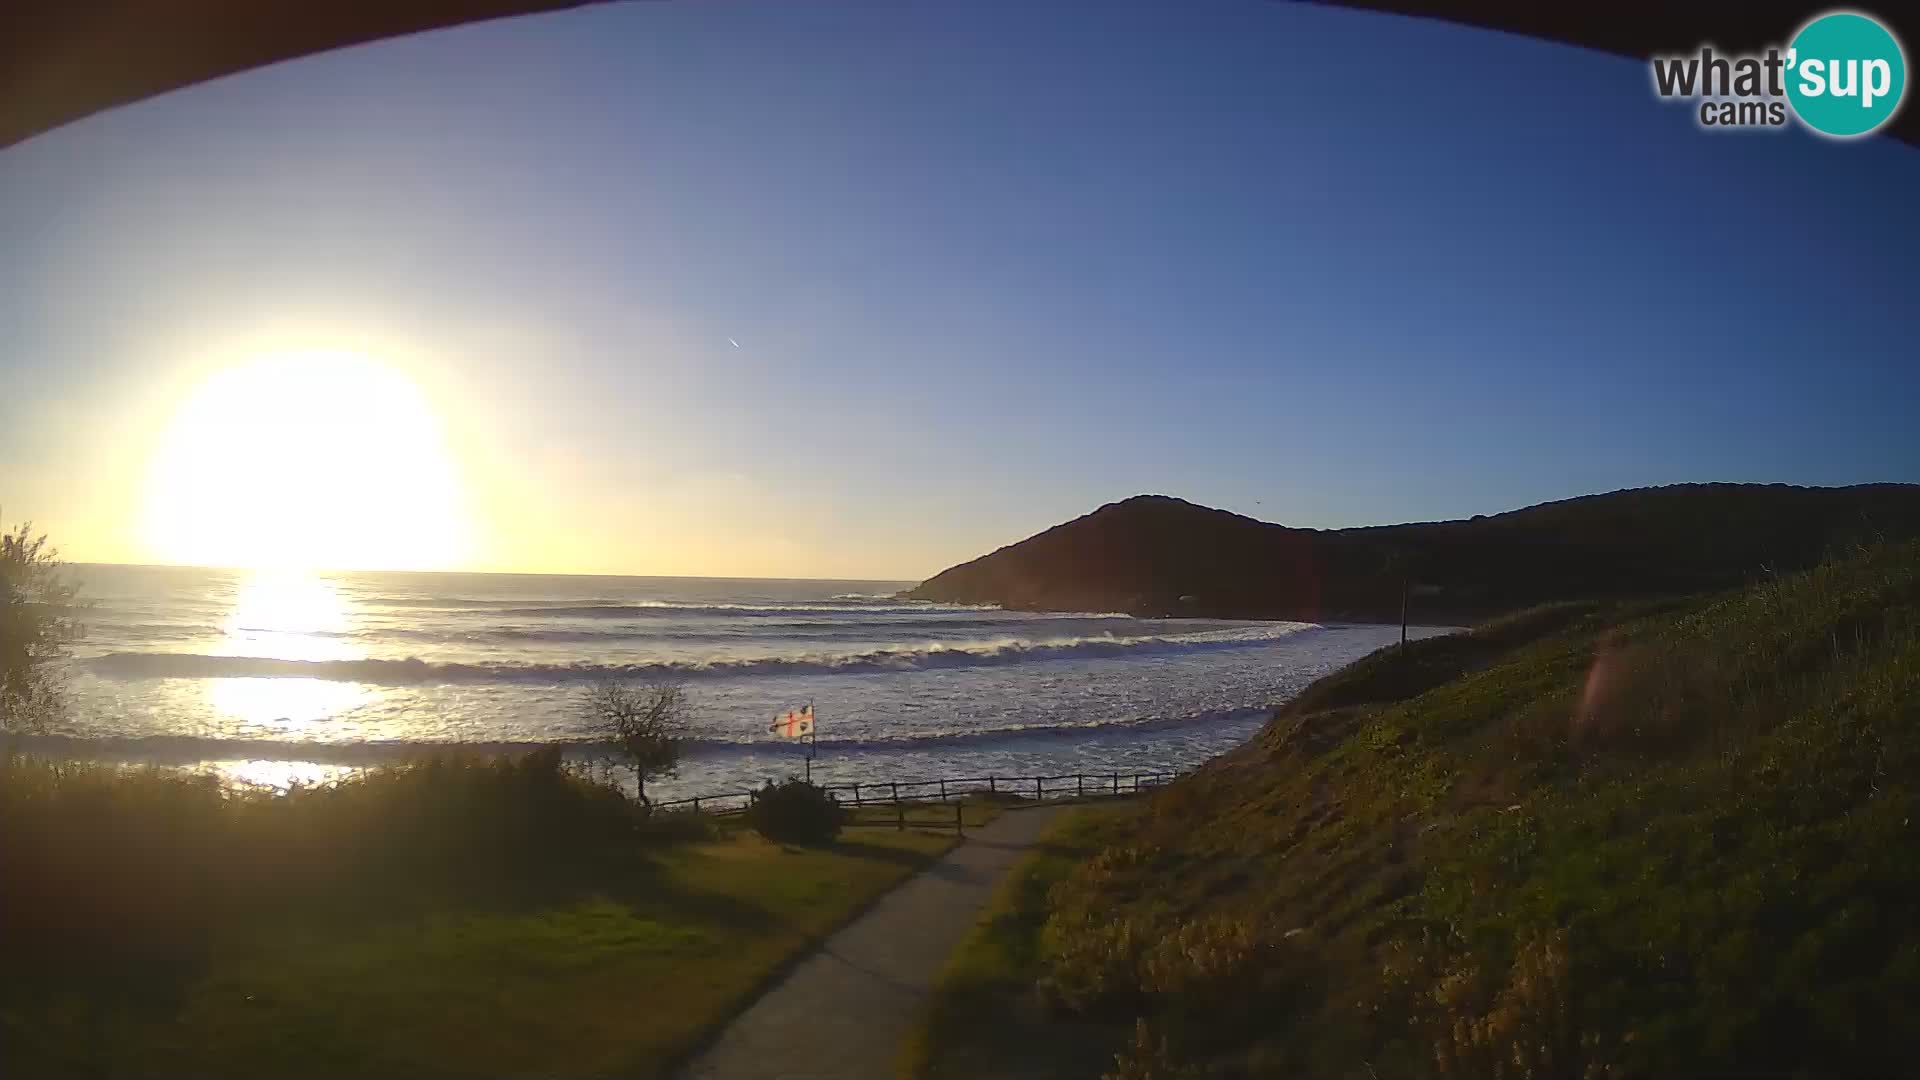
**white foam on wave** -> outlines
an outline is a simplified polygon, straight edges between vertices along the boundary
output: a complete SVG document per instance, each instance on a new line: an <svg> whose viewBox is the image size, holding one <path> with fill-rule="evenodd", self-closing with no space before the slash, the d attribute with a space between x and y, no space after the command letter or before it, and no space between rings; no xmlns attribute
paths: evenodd
<svg viewBox="0 0 1920 1080"><path fill-rule="evenodd" d="M399 763L440 755L484 755L525 753L549 744L540 740L455 741L451 740L329 741L323 733L313 739L227 738L192 735L120 736L80 738L69 735L23 735L17 743L22 750L66 756L171 765L189 764L209 760L298 760L318 763L363 766ZM1072 722L1013 724L997 727L822 738L812 745L820 754L854 754L965 746L985 746L1097 736L1142 735L1166 731L1193 731L1215 725L1266 719L1270 705L1208 710L1196 714ZM687 755L699 757L791 748L792 744L752 734L735 734L707 731L682 744ZM614 744L588 738L558 741L567 754L581 758L617 758Z"/></svg>
<svg viewBox="0 0 1920 1080"><path fill-rule="evenodd" d="M491 682L564 683L596 680L880 673L1134 655L1159 655L1261 646L1318 627L1308 623L1269 623L1239 628L1170 635L1106 635L1048 640L1014 638L980 641L909 643L852 653L619 664L431 662L420 658L309 660L193 653L115 652L84 661L93 672L117 679L170 678L300 678L388 685Z"/></svg>
<svg viewBox="0 0 1920 1080"><path fill-rule="evenodd" d="M767 734L768 717L799 703L816 700L822 720L814 776L852 780L1143 768L1203 760L1246 739L1269 709L1320 675L1399 637L1393 628L1129 618L1115 613L1027 613L899 600L893 583L683 582L661 579L495 577L487 575L342 575L336 579L341 618L334 624L263 625L254 633L235 633L231 574L99 570L95 591L106 603L88 613L92 653L71 663L72 706L58 729L76 754L185 763L326 760L339 769L460 748L505 751L558 741L590 756L598 738L577 692L595 678L687 678L698 736L680 776L660 789L694 795L804 770L801 747Z"/></svg>
<svg viewBox="0 0 1920 1080"><path fill-rule="evenodd" d="M859 599L837 597L809 602L721 602L650 600L585 600L563 601L493 600L458 598L386 598L362 601L370 607L391 607L422 611L461 611L503 615L561 618L664 618L706 614L747 617L758 615L831 614L856 616L876 614L959 614L1002 611L998 605L967 605L881 598Z"/></svg>

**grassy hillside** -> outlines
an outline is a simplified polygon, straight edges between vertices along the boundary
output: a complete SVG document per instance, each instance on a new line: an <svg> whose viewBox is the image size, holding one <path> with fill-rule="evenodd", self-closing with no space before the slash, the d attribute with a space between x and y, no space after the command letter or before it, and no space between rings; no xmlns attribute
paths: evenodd
<svg viewBox="0 0 1920 1080"><path fill-rule="evenodd" d="M1078 864L1029 909L1023 946L1033 1002L1106 1035L1117 1077L1334 1076L1604 1077L1684 1074L1893 1075L1909 1068L1914 1019L1920 1010L1920 546L1903 544L1697 601L1554 606L1373 658L1317 684L1243 748L1155 795L1122 837Z"/></svg>
<svg viewBox="0 0 1920 1080"><path fill-rule="evenodd" d="M1472 520L1325 531L1287 528L1161 496L1142 496L1116 503L937 575L912 592L919 598L1030 609L1124 610L1140 614L1398 620L1403 580L1415 581L1414 616L1432 621L1466 621L1559 600L1694 592L1735 587L1767 574L1810 568L1834 549L1860 541L1920 537L1920 485L1878 485L1838 488L1711 484L1630 490L1567 500Z"/></svg>

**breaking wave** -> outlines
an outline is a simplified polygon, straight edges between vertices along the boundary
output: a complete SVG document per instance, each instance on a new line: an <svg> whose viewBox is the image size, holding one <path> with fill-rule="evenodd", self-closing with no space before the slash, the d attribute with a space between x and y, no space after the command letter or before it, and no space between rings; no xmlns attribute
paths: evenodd
<svg viewBox="0 0 1920 1080"><path fill-rule="evenodd" d="M174 765L223 760L281 760L352 766L374 766L437 756L476 756L525 753L549 744L536 741L463 742L420 740L333 742L280 739L215 738L181 735L82 737L52 734L20 736L21 749L75 758ZM819 739L816 747L822 752L901 752L938 746L981 746L1035 740L1134 735L1264 720L1273 712L1270 705L1211 710L1183 716L1134 718L1082 723L1042 723L963 730ZM690 755L707 756L765 752L792 752L793 744L749 732L735 739L706 734L683 744ZM570 758L591 759L615 755L613 744L591 740L558 741Z"/></svg>
<svg viewBox="0 0 1920 1080"><path fill-rule="evenodd" d="M626 664L430 662L419 658L312 661L193 653L112 653L82 661L95 673L114 678L303 678L387 685L466 683L563 683L606 679L690 678L879 673L1002 665L1054 660L1179 654L1263 646L1318 626L1305 623L1267 623L1253 627L1175 635L1101 636L1037 641L1013 638L990 641L904 644L860 652Z"/></svg>
<svg viewBox="0 0 1920 1080"><path fill-rule="evenodd" d="M563 618L666 618L706 615L742 617L818 614L859 615L886 614L959 614L1001 610L997 605L964 605L882 598L852 599L847 595L826 600L784 603L707 603L664 601L603 601L595 600L543 602L450 598L374 598L360 602L369 607L396 607L425 610L480 610L505 615Z"/></svg>
<svg viewBox="0 0 1920 1080"><path fill-rule="evenodd" d="M648 627L643 631L617 625L560 626L532 625L465 627L455 625L431 628L377 627L345 631L307 631L305 636L362 639L402 639L441 642L525 641L530 642L595 642L630 641L740 642L744 632L732 627L682 629ZM886 632L955 634L1032 626L1039 619L1027 614L1002 616L996 613L961 621L941 622L909 617L888 617L850 621L821 618L782 619L769 633L804 640L838 637L872 640ZM1111 615L1048 617L1048 624L1065 627L1079 622L1094 626L1134 617ZM172 635L178 639L195 636L190 631Z"/></svg>

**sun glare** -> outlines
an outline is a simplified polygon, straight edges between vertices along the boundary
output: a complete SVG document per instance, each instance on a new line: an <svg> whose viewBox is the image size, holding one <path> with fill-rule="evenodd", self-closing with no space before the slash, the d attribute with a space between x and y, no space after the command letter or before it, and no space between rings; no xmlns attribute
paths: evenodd
<svg viewBox="0 0 1920 1080"><path fill-rule="evenodd" d="M438 415L413 381L399 371L355 353L281 353L215 372L182 400L150 460L143 541L151 557L164 562L231 567L366 569L434 569L458 565L469 553L470 535L458 473Z"/></svg>
<svg viewBox="0 0 1920 1080"><path fill-rule="evenodd" d="M238 588L231 610L222 626L230 654L307 661L352 659L342 643L342 635L350 629L347 608L333 582L301 571L257 571Z"/></svg>
<svg viewBox="0 0 1920 1080"><path fill-rule="evenodd" d="M362 655L345 636L354 628L348 605L332 580L298 570L258 570L240 584L223 627L224 639L219 651L225 654L313 662L357 659ZM259 677L206 680L208 697L216 712L258 728L286 731L333 717L373 699L376 691L356 683L318 678Z"/></svg>

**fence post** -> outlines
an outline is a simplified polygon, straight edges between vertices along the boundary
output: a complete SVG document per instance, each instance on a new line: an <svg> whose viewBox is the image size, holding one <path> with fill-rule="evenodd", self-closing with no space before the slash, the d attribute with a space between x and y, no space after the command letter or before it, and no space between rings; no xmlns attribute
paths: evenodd
<svg viewBox="0 0 1920 1080"><path fill-rule="evenodd" d="M695 814L706 812L703 804L718 799L745 797L747 804L734 810L723 808L715 812L725 815L751 809L758 801L759 791L749 791L708 796L696 796L657 805L663 808L675 805L689 805ZM964 834L964 793L951 790L945 777L932 781L916 781L909 784L937 784L942 802L955 806L956 834ZM1157 786L1184 774L1179 770L1132 773L1131 793L1144 792L1146 780L1152 780ZM895 809L896 827L905 829L905 801L899 793L900 781L882 781L878 786L888 786ZM1045 784L1049 776L1033 776L1035 801L1044 801L1048 794ZM1073 774L1076 797L1085 797L1088 791L1087 773ZM854 806L864 805L863 784L851 782ZM1116 796L1122 793L1121 780L1123 773L1110 773L1110 791ZM1011 777L1008 794L1018 799L1018 783L1025 778ZM998 776L989 775L989 792L998 794ZM829 797L839 803L839 793L829 791ZM883 806L888 800L876 799ZM1097 785L1099 774L1093 774ZM1066 779L1064 775L1052 779Z"/></svg>

